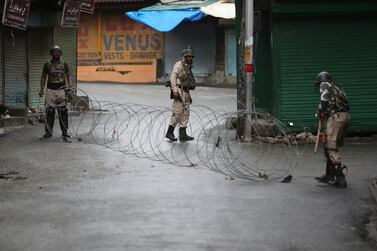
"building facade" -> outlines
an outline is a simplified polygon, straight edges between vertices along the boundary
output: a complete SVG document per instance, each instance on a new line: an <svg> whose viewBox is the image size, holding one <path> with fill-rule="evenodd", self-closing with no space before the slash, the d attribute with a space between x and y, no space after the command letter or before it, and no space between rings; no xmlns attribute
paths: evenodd
<svg viewBox="0 0 377 251"><path fill-rule="evenodd" d="M317 123L314 115L318 106L319 98L318 94L313 91L313 80L320 71L327 71L331 73L335 82L341 85L346 91L349 97L352 121L350 131L356 133L377 132L377 101L375 97L377 93L377 76L376 72L377 64L377 52L375 44L377 37L377 3L373 1L328 1L324 0L303 2L294 0L272 0L268 8L256 13L255 16L260 15L260 27L255 27L255 77L254 90L257 109L266 110L284 122L293 122L299 130L305 127L310 129L316 127Z"/></svg>
<svg viewBox="0 0 377 251"><path fill-rule="evenodd" d="M78 50L77 54L78 64L78 77L80 81L94 81L143 83L148 82L156 82L157 72L157 63L162 61L164 49L164 39L162 33L154 30L146 26L133 21L123 14L123 9L97 9L93 15L81 15L78 37Z"/></svg>
<svg viewBox="0 0 377 251"><path fill-rule="evenodd" d="M60 26L60 20L62 13L62 6L56 1L48 1L43 0L30 2L30 12L26 30L17 29L0 24L0 103L12 108L39 108L44 106L44 99L39 98L40 82L43 66L46 61L50 60L49 49L54 45L59 45L63 51L63 60L69 64L72 76L72 82L75 87L76 83L76 46L77 32L76 28L64 28Z"/></svg>
<svg viewBox="0 0 377 251"><path fill-rule="evenodd" d="M128 11L137 10L154 4L153 1L110 1L98 0L94 15L81 15L78 36L78 80L83 81L95 81L130 83L150 83L167 81L174 63L180 59L182 50L190 46L194 48L196 53L193 72L199 83L213 85L225 84L235 86L236 80L236 49L234 21L227 22L213 17L208 17L196 22L184 22L172 31L163 33L130 19L124 14Z"/></svg>

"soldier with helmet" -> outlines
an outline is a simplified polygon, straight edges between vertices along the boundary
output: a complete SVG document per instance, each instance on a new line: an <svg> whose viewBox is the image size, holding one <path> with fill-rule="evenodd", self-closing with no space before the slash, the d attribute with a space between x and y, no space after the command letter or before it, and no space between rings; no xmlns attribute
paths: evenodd
<svg viewBox="0 0 377 251"><path fill-rule="evenodd" d="M183 50L182 55L182 59L174 64L172 72L170 76L171 87L171 93L170 98L173 99L172 108L172 115L170 120L169 127L166 134L166 138L172 141L176 141L177 139L174 135L175 128L179 123L179 141L189 141L195 139L187 134L186 130L189 119L190 113L190 104L192 103L192 99L190 94L190 90L194 90L196 86L196 83L192 72L194 53L193 49L189 46L188 48Z"/></svg>
<svg viewBox="0 0 377 251"><path fill-rule="evenodd" d="M61 61L62 51L59 46L55 46L50 49L51 61L44 63L43 70L40 85L40 89L39 96L43 98L45 91L45 84L47 79L46 98L46 112L45 133L42 138L48 138L52 137L55 115L55 111L56 109L59 116L59 122L62 133L63 140L70 137L68 133L68 111L66 107L66 91L71 88L71 77L69 67L65 62Z"/></svg>
<svg viewBox="0 0 377 251"><path fill-rule="evenodd" d="M345 178L344 169L347 167L341 163L341 158L339 148L343 145L345 133L350 120L349 112L350 108L348 101L348 98L344 90L333 82L331 75L327 72L320 72L315 79L315 89L320 95L320 101L317 113L317 117L319 121L326 124L325 135L326 133L326 140L324 145L324 149L326 158L326 171L324 175L315 178L320 182L333 184L337 187L344 188L348 186Z"/></svg>

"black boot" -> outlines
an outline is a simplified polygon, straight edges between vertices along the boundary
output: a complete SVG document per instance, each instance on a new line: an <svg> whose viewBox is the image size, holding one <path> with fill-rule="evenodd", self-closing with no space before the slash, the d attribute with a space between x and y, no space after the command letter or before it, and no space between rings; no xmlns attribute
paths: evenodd
<svg viewBox="0 0 377 251"><path fill-rule="evenodd" d="M335 171L330 160L327 160L326 169L326 171L324 175L317 177L314 178L320 182L325 183L334 182L335 180Z"/></svg>
<svg viewBox="0 0 377 251"><path fill-rule="evenodd" d="M167 132L165 137L172 141L177 141L177 138L175 138L174 133L174 131L175 127L171 125L169 125Z"/></svg>
<svg viewBox="0 0 377 251"><path fill-rule="evenodd" d="M43 138L48 138L52 137L53 128L54 126L55 112L55 108L50 106L49 105L46 109L45 129L45 135L44 133Z"/></svg>
<svg viewBox="0 0 377 251"><path fill-rule="evenodd" d="M341 164L339 164L336 169L336 177L334 185L335 186L339 188L345 188L347 187L347 183L345 178L345 174L343 173L343 169L347 168L346 167L345 165L341 166Z"/></svg>
<svg viewBox="0 0 377 251"><path fill-rule="evenodd" d="M186 132L186 128L180 128L180 132L179 139L181 141L189 141L194 139L194 137L188 136Z"/></svg>
<svg viewBox="0 0 377 251"><path fill-rule="evenodd" d="M68 111L65 106L61 106L63 107L58 107L59 122L62 133L62 137L64 138L68 138L71 136L68 133Z"/></svg>

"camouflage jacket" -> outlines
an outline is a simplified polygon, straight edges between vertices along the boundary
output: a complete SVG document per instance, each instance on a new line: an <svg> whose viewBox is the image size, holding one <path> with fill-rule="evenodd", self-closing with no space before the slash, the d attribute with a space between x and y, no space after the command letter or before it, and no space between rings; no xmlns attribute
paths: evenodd
<svg viewBox="0 0 377 251"><path fill-rule="evenodd" d="M318 112L323 112L326 116L327 117L331 116L333 114L340 112L349 112L350 108L348 101L348 98L345 92L342 88L338 86L333 83L326 82L322 82L320 85L320 103L318 108Z"/></svg>
<svg viewBox="0 0 377 251"><path fill-rule="evenodd" d="M51 60L50 62L46 62L44 65L42 74L48 75L47 76L47 88L50 89L56 90L64 86L66 81L67 75L70 71L68 66L65 62L61 61L57 61L57 62Z"/></svg>
<svg viewBox="0 0 377 251"><path fill-rule="evenodd" d="M187 64L182 60L175 63L170 78L171 84L171 88L172 92L177 93L178 93L178 89L181 89L185 91L194 90L196 86L196 83L191 69L192 67L191 65Z"/></svg>

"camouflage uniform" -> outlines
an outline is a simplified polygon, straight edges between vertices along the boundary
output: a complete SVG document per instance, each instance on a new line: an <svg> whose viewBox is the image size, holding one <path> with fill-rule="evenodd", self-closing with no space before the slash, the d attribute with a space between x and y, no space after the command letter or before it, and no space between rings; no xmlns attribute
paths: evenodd
<svg viewBox="0 0 377 251"><path fill-rule="evenodd" d="M190 48L183 50L183 57L181 61L176 62L173 68L170 78L170 85L171 91L170 98L174 99L172 105L172 114L169 125L168 131L166 135L167 138L173 141L177 140L174 136L174 129L179 123L180 130L179 140L183 141L192 140L195 138L187 135L186 130L188 124L190 113L190 104L192 103L192 99L190 94L190 90L194 90L196 86L195 80L192 71L192 59L194 56L193 52Z"/></svg>
<svg viewBox="0 0 377 251"><path fill-rule="evenodd" d="M319 84L320 102L317 113L317 117L322 118L326 121L326 127L325 131L326 137L326 141L324 146L325 154L327 161L326 174L321 177L317 177L318 180L323 181L335 181L335 185L346 187L344 175L342 171L345 167L341 165L341 156L339 151L339 147L343 146L345 133L350 121L349 111L350 107L348 102L348 98L344 90L340 87L336 85L331 81L324 81ZM340 179L343 184L339 185Z"/></svg>
<svg viewBox="0 0 377 251"><path fill-rule="evenodd" d="M46 103L46 118L44 139L52 136L53 129L55 116L55 110L57 110L59 117L59 122L62 133L63 138L69 137L68 132L68 111L66 107L66 81L68 81L68 88L70 88L70 71L68 65L60 60L60 57L62 53L60 47L56 46L50 50L50 54L54 57L51 61L44 64L41 81L41 87L40 96L43 96L44 92L44 86L47 78Z"/></svg>
<svg viewBox="0 0 377 251"><path fill-rule="evenodd" d="M193 76L190 65L187 65L183 60L176 63L173 68L170 78L171 84L171 90L172 92L171 99L174 99L174 100L172 105L173 111L172 116L169 124L175 127L179 122L179 126L184 128L187 127L188 122L190 113L190 104L192 103L192 99L190 93L190 84L195 81L192 76ZM175 99L174 98L174 95L180 97Z"/></svg>
<svg viewBox="0 0 377 251"><path fill-rule="evenodd" d="M65 81L66 75L70 73L68 65L64 62L60 61L56 62L51 61L44 64L42 75L43 74L47 74L47 87L46 104L53 107L66 106L65 87L66 79Z"/></svg>

